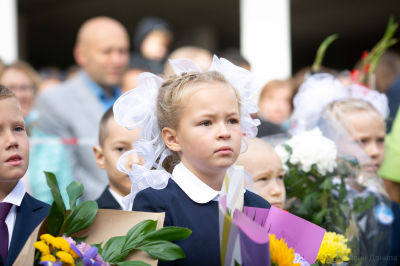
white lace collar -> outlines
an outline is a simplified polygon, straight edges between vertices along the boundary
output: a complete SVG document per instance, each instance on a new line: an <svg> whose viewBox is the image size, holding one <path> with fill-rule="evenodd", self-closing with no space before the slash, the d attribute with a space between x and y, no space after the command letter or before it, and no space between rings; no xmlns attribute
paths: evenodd
<svg viewBox="0 0 400 266"><path fill-rule="evenodd" d="M187 195L190 199L197 203L203 204L207 203L211 201L218 201L220 191L216 191L207 185L198 178L189 170L184 166L182 162L174 167L172 174L172 178L177 184Z"/></svg>

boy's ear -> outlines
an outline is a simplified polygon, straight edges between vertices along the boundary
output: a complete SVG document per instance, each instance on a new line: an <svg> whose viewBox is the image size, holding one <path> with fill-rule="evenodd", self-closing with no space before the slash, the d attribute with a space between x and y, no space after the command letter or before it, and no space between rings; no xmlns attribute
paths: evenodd
<svg viewBox="0 0 400 266"><path fill-rule="evenodd" d="M179 141L176 130L171 129L171 128L166 127L162 129L162 137L166 145L170 150L178 152L181 151L181 147L180 146Z"/></svg>
<svg viewBox="0 0 400 266"><path fill-rule="evenodd" d="M97 166L101 169L105 169L105 160L103 152L101 147L99 146L94 146L93 149Z"/></svg>

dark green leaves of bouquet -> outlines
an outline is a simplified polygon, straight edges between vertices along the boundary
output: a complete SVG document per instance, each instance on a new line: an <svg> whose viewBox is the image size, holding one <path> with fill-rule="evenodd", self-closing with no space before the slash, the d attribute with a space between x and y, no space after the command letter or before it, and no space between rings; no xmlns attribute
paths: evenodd
<svg viewBox="0 0 400 266"><path fill-rule="evenodd" d="M130 229L126 236L110 238L104 246L101 255L104 260L122 266L145 265L147 264L136 264L141 262L130 263L122 262L130 252L136 249L145 251L154 258L166 261L170 261L182 258L185 258L185 254L179 246L171 242L172 241L186 239L191 233L190 229L177 227L167 227L156 230L157 221L149 220L145 220Z"/></svg>
<svg viewBox="0 0 400 266"><path fill-rule="evenodd" d="M48 172L44 172L46 179L48 185L51 191L54 201L50 209L48 217L47 228L48 233L54 236L59 235L62 228L66 213L66 208L61 195L56 177L53 173Z"/></svg>
<svg viewBox="0 0 400 266"><path fill-rule="evenodd" d="M69 236L73 234L89 227L93 222L96 216L98 210L98 206L96 202L92 201L85 201L77 206L75 210L70 213L67 219L64 235Z"/></svg>
<svg viewBox="0 0 400 266"><path fill-rule="evenodd" d="M90 226L95 219L98 209L97 203L92 201L86 201L76 206L78 199L82 196L84 189L83 185L76 181L71 182L66 189L69 197L70 212L67 218L66 215L66 208L62 198L56 177L53 173L48 172L44 172L48 186L51 190L54 201L50 209L47 221L47 229L48 233L54 236L61 236L64 228L65 227L64 235L69 236Z"/></svg>

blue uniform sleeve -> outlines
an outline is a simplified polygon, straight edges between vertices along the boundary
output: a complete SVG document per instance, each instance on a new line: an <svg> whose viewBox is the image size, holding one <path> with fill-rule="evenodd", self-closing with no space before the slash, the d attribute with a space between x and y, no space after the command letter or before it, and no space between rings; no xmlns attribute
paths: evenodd
<svg viewBox="0 0 400 266"><path fill-rule="evenodd" d="M173 226L170 217L168 210L168 207L165 206L164 202L168 202L168 200L164 200L163 202L157 194L157 192L162 192L159 190L155 190L151 188L149 188L139 192L136 196L132 207L132 211L151 212L165 212L165 214L164 227L169 226Z"/></svg>

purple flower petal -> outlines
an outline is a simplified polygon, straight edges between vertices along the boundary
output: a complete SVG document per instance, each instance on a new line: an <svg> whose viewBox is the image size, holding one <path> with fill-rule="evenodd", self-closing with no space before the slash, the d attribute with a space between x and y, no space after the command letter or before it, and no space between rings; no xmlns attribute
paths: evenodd
<svg viewBox="0 0 400 266"><path fill-rule="evenodd" d="M47 261L43 261L38 263L41 265L46 266L62 266L62 262L57 262Z"/></svg>
<svg viewBox="0 0 400 266"><path fill-rule="evenodd" d="M98 253L98 249L97 247L93 247L91 248L85 252L84 251L83 257L86 258L93 259L96 255Z"/></svg>
<svg viewBox="0 0 400 266"><path fill-rule="evenodd" d="M81 258L82 258L82 254L80 250L74 245L70 244L71 249Z"/></svg>
<svg viewBox="0 0 400 266"><path fill-rule="evenodd" d="M97 262L92 259L90 259L85 257L84 256L83 261L84 266L100 266L100 263Z"/></svg>

